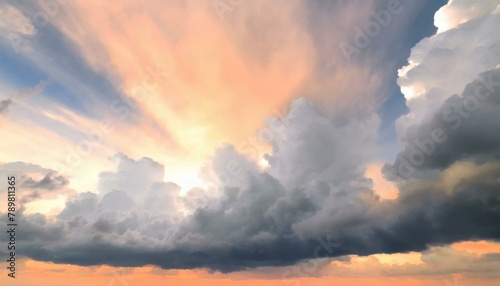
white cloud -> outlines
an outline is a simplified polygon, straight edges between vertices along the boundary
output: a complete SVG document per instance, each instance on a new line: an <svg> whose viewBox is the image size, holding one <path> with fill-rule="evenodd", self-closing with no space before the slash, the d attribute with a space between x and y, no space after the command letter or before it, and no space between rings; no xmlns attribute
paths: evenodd
<svg viewBox="0 0 500 286"><path fill-rule="evenodd" d="M123 191L136 202L142 202L146 197L148 190L156 183L163 182L164 172L164 167L158 163L148 158L142 158L136 161L127 157L123 154L119 153L109 159L116 163L117 168L115 172L101 172L99 180L98 189L101 194L105 194L113 190L118 190Z"/></svg>
<svg viewBox="0 0 500 286"><path fill-rule="evenodd" d="M405 95L410 112L399 119L397 123L398 133L401 137L405 137L405 133L408 128L425 120L434 114L445 100L456 94L461 94L467 84L476 79L481 73L495 68L500 61L500 34L497 29L500 25L500 14L494 12L498 1L476 1L459 0L452 1L437 14L436 25L442 28L441 32L418 43L412 50L409 59L410 64L400 70L398 82L404 95ZM446 30L443 21L447 23Z"/></svg>
<svg viewBox="0 0 500 286"><path fill-rule="evenodd" d="M460 0L455 0L450 2L437 11L435 15L435 25L438 29L438 34L457 27L462 24L471 20L480 18L493 11L498 11L500 4L497 0L484 0L480 1Z"/></svg>
<svg viewBox="0 0 500 286"><path fill-rule="evenodd" d="M376 152L375 148L380 120L376 115L359 120L352 120L347 124L340 124L325 117L317 112L310 102L304 99L298 99L292 103L292 108L289 114L278 126L274 126L274 131L270 137L272 142L273 152L267 157L270 165L269 173L280 180L288 188L299 186L305 182L315 181L319 180L330 183L344 182L357 177L363 172L360 168L370 160Z"/></svg>

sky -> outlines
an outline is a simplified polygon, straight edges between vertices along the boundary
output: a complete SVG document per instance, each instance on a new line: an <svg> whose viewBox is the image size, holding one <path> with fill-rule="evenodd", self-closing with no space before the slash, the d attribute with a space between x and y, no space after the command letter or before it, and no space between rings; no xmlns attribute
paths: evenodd
<svg viewBox="0 0 500 286"><path fill-rule="evenodd" d="M7 285L121 285L339 285L438 286L498 285L500 281L500 57L500 0L441 0L189 0L149 1L127 0L117 2L90 0L0 0L0 214L2 218L1 260L15 256L15 276L9 262L2 262L1 281ZM9 213L15 213L16 230L14 254L9 247ZM16 177L15 210L8 210L9 177Z"/></svg>

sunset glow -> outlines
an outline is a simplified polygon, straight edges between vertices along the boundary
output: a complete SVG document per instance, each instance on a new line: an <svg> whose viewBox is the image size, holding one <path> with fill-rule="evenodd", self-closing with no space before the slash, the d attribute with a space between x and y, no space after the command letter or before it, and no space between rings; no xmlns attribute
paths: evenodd
<svg viewBox="0 0 500 286"><path fill-rule="evenodd" d="M39 286L245 285L346 286L495 286L500 282L500 61L500 0L377 0L355 1L327 0L147 0L104 1L100 0L0 0L0 214L3 218L0 255L3 262L0 285Z"/></svg>

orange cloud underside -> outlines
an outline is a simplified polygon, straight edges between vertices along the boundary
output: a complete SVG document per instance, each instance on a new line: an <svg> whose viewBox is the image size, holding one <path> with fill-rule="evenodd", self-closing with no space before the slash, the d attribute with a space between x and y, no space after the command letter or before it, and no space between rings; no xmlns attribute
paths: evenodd
<svg viewBox="0 0 500 286"><path fill-rule="evenodd" d="M456 250L460 250L467 251L481 255L489 253L500 253L500 243L491 242L485 241L477 241L475 242L470 241L466 242L456 243L452 245L452 248Z"/></svg>

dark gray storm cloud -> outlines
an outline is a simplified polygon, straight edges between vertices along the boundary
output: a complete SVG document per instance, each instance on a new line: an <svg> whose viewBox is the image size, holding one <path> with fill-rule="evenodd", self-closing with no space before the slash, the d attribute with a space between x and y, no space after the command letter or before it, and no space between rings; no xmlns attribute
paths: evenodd
<svg viewBox="0 0 500 286"><path fill-rule="evenodd" d="M225 272L263 266L291 265L306 259L343 256L348 254L367 255L378 253L396 253L424 250L431 246L476 239L500 240L500 199L499 162L492 159L488 168L481 169L481 162L477 162L479 171L460 184L448 186L440 181L416 180L400 181L400 197L395 200L382 200L374 193L371 180L365 178L361 167L370 161L369 152L353 152L357 150L375 150L379 120L375 117L341 126L317 113L312 106L301 100L293 105L289 115L274 126L272 133L273 152L268 156L271 166L267 171L260 171L253 162L247 159L230 146L222 147L209 165L222 184L208 193L195 189L180 197L178 185L162 182L163 166L147 158L133 160L120 153L115 156L116 170L101 173L99 184L99 194L83 193L68 202L55 223L41 215L20 215L23 232L18 235L23 246L19 253L37 260L84 265L142 266L153 265L168 269L174 268L187 269L202 267ZM464 157L458 152L455 162ZM229 174L238 180L227 180ZM493 125L485 125L485 132Z"/></svg>
<svg viewBox="0 0 500 286"><path fill-rule="evenodd" d="M50 172L52 173L48 173L40 180L36 180L30 177L25 179L23 182L22 187L28 188L39 189L46 189L51 190L58 189L64 187L68 185L69 181L66 177Z"/></svg>
<svg viewBox="0 0 500 286"><path fill-rule="evenodd" d="M76 202L68 203L67 208L59 217L67 219L51 224L40 215L24 216L20 222L23 226L23 233L18 237L23 244L22 254L38 260L85 265L109 264L116 266L139 266L151 264L166 268L191 268L206 267L214 270L232 271L250 267L288 265L301 260L328 256L333 257L349 254L367 255L377 253L392 253L424 250L431 245L447 244L458 241L474 239L500 240L500 200L499 193L500 183L496 177L473 182L459 187L449 194L430 188L412 188L404 189L401 197L395 201L380 201L369 189L339 188L323 183L294 190L285 190L277 180L267 174L263 173L248 179L248 186L244 188L226 188L222 199L217 205L199 209L185 221L176 227L166 219L132 211L117 213L108 211L107 215L86 216L77 211ZM94 204L90 198L87 202L80 200L80 204ZM173 234L168 230L177 227ZM84 207L88 211L92 211L92 207Z"/></svg>
<svg viewBox="0 0 500 286"><path fill-rule="evenodd" d="M430 120L408 131L407 144L403 151L399 153L398 158L394 164L385 166L386 172L389 176L406 177L404 178L423 176L431 172L438 173L460 160L468 160L478 163L482 163L492 160L500 160L500 68L482 74L473 82L468 84L461 95L454 95L447 99L441 107Z"/></svg>
<svg viewBox="0 0 500 286"><path fill-rule="evenodd" d="M19 162L8 163L0 164L0 175L5 177L10 176L16 176L17 184L18 188L23 189L16 194L17 198L22 204L26 204L36 200L51 199L55 198L59 195L70 195L74 193L74 191L68 188L69 180L66 176L60 174L53 170L41 167L42 166ZM0 189L0 195L7 197L7 191L5 187L4 189Z"/></svg>

